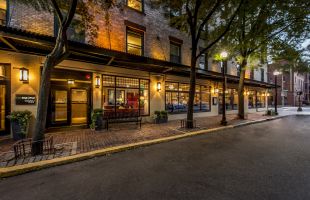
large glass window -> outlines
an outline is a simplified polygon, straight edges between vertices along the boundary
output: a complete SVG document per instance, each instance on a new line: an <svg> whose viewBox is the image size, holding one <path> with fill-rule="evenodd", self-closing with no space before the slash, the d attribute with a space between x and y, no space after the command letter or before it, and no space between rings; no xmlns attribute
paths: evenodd
<svg viewBox="0 0 310 200"><path fill-rule="evenodd" d="M120 77L103 75L102 79L103 81L103 106L105 115L113 115L116 113L136 113L140 115L149 115L149 80L134 78Z"/></svg>
<svg viewBox="0 0 310 200"><path fill-rule="evenodd" d="M143 33L139 32L129 29L127 29L127 45L126 43L127 49L127 53L129 53L142 56L143 54L143 44L144 38Z"/></svg>
<svg viewBox="0 0 310 200"><path fill-rule="evenodd" d="M264 108L266 105L266 98L264 93L260 92L260 94L258 91L257 96L257 108Z"/></svg>
<svg viewBox="0 0 310 200"><path fill-rule="evenodd" d="M4 25L2 26L6 25L6 16L7 4L6 0L0 0L0 25Z"/></svg>
<svg viewBox="0 0 310 200"><path fill-rule="evenodd" d="M227 111L232 110L237 110L238 108L238 94L236 89L227 89L225 93L225 101L226 109ZM219 97L219 101L220 113L221 113L223 109L222 108L222 90L220 90Z"/></svg>
<svg viewBox="0 0 310 200"><path fill-rule="evenodd" d="M249 90L248 99L248 108L251 109L257 107L255 106L256 104L256 92L251 90L250 92Z"/></svg>
<svg viewBox="0 0 310 200"><path fill-rule="evenodd" d="M127 0L127 6L136 10L143 12L143 0Z"/></svg>
<svg viewBox="0 0 310 200"><path fill-rule="evenodd" d="M175 42L170 42L170 61L174 63L181 63L181 45L179 44L173 43Z"/></svg>
<svg viewBox="0 0 310 200"><path fill-rule="evenodd" d="M165 99L166 105L166 110L171 113L186 112L188 109L189 91L190 85L188 84L179 83L171 82L166 82L165 86L166 94L166 101ZM210 87L208 86L196 85L196 91L194 101L194 108L193 108L195 112L202 111L210 111L210 101L211 97L210 92Z"/></svg>

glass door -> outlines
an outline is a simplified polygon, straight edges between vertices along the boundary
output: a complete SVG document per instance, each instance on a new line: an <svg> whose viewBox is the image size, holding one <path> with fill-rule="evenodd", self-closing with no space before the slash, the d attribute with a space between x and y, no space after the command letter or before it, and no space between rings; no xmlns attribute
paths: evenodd
<svg viewBox="0 0 310 200"><path fill-rule="evenodd" d="M52 124L60 124L58 125L68 124L68 92L65 90L53 90L52 93Z"/></svg>
<svg viewBox="0 0 310 200"><path fill-rule="evenodd" d="M76 125L87 124L88 108L88 93L86 89L71 89L71 121L72 125Z"/></svg>

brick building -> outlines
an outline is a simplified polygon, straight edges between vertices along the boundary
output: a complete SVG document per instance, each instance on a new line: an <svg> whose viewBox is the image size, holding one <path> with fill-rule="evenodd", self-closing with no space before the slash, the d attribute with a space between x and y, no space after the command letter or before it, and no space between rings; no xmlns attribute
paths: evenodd
<svg viewBox="0 0 310 200"><path fill-rule="evenodd" d="M285 106L298 106L299 102L299 97L298 92L302 92L301 99L302 103L306 103L308 94L309 94L309 88L307 89L308 82L307 79L310 76L307 74L303 74L295 72L291 70L290 70L283 72L279 75L278 76L277 81L277 85L282 86L277 89L278 95L278 105ZM269 80L270 84L275 82L275 77L273 74L274 70L275 72L276 66L278 64L271 64L268 68ZM271 105L274 105L275 90L272 90L271 96L268 103Z"/></svg>
<svg viewBox="0 0 310 200"><path fill-rule="evenodd" d="M186 117L189 83L190 50L191 44L187 34L169 26L169 22L161 11L152 8L144 1L133 0L128 2L124 0L124 6L120 8L115 8L110 11L112 21L109 27L105 21L103 14L96 16L96 23L99 27L98 37L91 40L88 30L81 30L72 25L68 33L70 49L70 56L56 67L53 73L48 116L47 117L47 128L58 126L84 126L90 123L90 112L95 108L103 108L106 113L138 112L144 121L152 121L152 116L155 110L168 110L170 120L181 119ZM9 133L9 123L4 116L14 110L30 110L34 115L35 121L37 106L37 98L39 90L40 70L46 55L53 47L57 25L53 14L44 12L19 4L12 0L0 0L0 55L1 79L0 84L1 124L0 129L4 135ZM221 73L221 65L203 57L197 65L197 80L195 104L195 117L218 115L220 111ZM267 81L267 64L254 70L247 70L246 89L246 112L256 112L259 107L263 111L266 107L267 88L273 87ZM238 105L237 86L239 78L233 61L228 61L228 84L226 106L228 113L235 113ZM78 12L74 19L75 24L81 23ZM26 81L22 80L21 73L28 74ZM19 101L23 98L35 99L30 102ZM199 44L203 47L202 39Z"/></svg>

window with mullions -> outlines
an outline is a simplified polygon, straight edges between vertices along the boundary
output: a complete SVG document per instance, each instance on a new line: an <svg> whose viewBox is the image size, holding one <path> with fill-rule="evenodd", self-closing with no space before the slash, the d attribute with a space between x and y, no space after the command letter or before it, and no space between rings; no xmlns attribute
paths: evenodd
<svg viewBox="0 0 310 200"><path fill-rule="evenodd" d="M86 34L85 29L85 25L83 21L82 16L79 14L75 14L75 15L69 27L68 26L67 34L68 40L84 43L85 41ZM57 20L55 20L55 35L59 34L58 33L58 29L59 25L58 26L59 21Z"/></svg>
<svg viewBox="0 0 310 200"><path fill-rule="evenodd" d="M251 90L250 92L249 90L248 99L248 108L251 109L256 107L256 91Z"/></svg>
<svg viewBox="0 0 310 200"><path fill-rule="evenodd" d="M124 115L132 113L137 113L142 116L149 115L149 80L143 79L123 77L120 77L105 75L102 76L103 94L103 105L104 111L106 116L111 116L119 114L124 114Z"/></svg>
<svg viewBox="0 0 310 200"><path fill-rule="evenodd" d="M175 113L186 112L188 109L189 91L190 85L188 84L170 82L166 82L166 101L165 99L166 105L166 110L170 113ZM196 85L196 91L194 101L194 106L193 108L195 112L206 111L210 111L210 102L211 98L210 91L210 86Z"/></svg>
<svg viewBox="0 0 310 200"><path fill-rule="evenodd" d="M144 8L143 3L144 3L143 0L127 0L127 6L141 12L143 12L143 6Z"/></svg>
<svg viewBox="0 0 310 200"><path fill-rule="evenodd" d="M181 45L179 44L173 43L175 42L170 42L170 60L171 62L180 64L181 62Z"/></svg>
<svg viewBox="0 0 310 200"><path fill-rule="evenodd" d="M127 43L126 45L127 53L129 53L142 56L143 54L143 48L144 36L142 32L138 32L130 29L128 27L127 32Z"/></svg>
<svg viewBox="0 0 310 200"><path fill-rule="evenodd" d="M6 24L6 19L7 5L7 1L5 0L0 0L0 25L5 26Z"/></svg>

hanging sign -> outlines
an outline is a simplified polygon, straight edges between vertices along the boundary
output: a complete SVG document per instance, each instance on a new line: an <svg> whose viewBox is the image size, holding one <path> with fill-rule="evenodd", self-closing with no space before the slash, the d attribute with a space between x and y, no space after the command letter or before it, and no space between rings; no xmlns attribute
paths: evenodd
<svg viewBox="0 0 310 200"><path fill-rule="evenodd" d="M34 95L20 94L16 94L16 105L35 105L36 103L36 96Z"/></svg>

